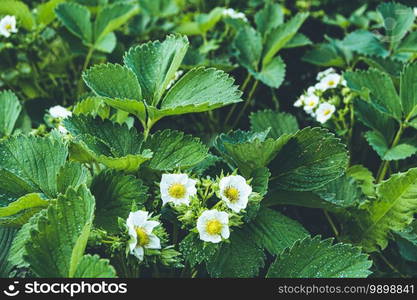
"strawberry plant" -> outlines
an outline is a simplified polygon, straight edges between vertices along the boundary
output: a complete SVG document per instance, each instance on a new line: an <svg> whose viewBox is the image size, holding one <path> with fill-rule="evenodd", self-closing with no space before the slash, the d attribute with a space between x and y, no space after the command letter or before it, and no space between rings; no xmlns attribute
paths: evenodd
<svg viewBox="0 0 417 300"><path fill-rule="evenodd" d="M361 6L355 1L335 7L333 1L290 1L62 0L34 1L0 0L0 277L103 278L183 277L188 278L314 278L415 277L417 262L416 216L417 210L417 70L416 9L400 3L371 3Z"/></svg>

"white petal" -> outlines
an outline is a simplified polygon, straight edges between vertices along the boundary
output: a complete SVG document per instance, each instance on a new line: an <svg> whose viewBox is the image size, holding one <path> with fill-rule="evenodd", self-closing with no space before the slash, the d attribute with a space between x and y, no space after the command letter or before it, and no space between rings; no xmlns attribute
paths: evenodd
<svg viewBox="0 0 417 300"><path fill-rule="evenodd" d="M230 233L229 226L223 226L222 228L221 235L224 239L228 239L230 237Z"/></svg>
<svg viewBox="0 0 417 300"><path fill-rule="evenodd" d="M127 221L128 224L131 224L138 227L142 227L146 221L148 217L148 212L144 211L135 211L137 212L132 212L130 213L128 218Z"/></svg>
<svg viewBox="0 0 417 300"><path fill-rule="evenodd" d="M153 235L148 235L149 239L149 243L146 246L146 248L155 249L161 249L161 245L160 240L157 236L152 234Z"/></svg>
<svg viewBox="0 0 417 300"><path fill-rule="evenodd" d="M208 242L217 243L221 242L221 236L219 235L209 235L208 233L204 232L200 232L200 236L199 236L201 240Z"/></svg>
<svg viewBox="0 0 417 300"><path fill-rule="evenodd" d="M140 261L142 261L144 257L144 249L141 247L136 247L131 253L137 257Z"/></svg>
<svg viewBox="0 0 417 300"><path fill-rule="evenodd" d="M143 227L145 231L148 235L152 233L153 229L157 226L160 225L160 222L151 220L152 221L146 221L143 226Z"/></svg>
<svg viewBox="0 0 417 300"><path fill-rule="evenodd" d="M227 213L225 212L218 212L216 216L216 219L220 221L221 224L222 222L222 225L228 224L229 222L229 217Z"/></svg>

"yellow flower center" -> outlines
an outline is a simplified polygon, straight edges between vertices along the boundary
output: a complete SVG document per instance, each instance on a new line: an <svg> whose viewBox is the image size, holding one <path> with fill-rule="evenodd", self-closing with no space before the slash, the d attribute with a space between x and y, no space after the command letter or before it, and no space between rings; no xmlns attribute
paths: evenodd
<svg viewBox="0 0 417 300"><path fill-rule="evenodd" d="M186 193L186 189L184 185L182 184L177 183L172 185L171 185L168 190L169 195L174 198L180 199L184 197Z"/></svg>
<svg viewBox="0 0 417 300"><path fill-rule="evenodd" d="M315 101L311 101L307 104L310 106L314 106L315 105Z"/></svg>
<svg viewBox="0 0 417 300"><path fill-rule="evenodd" d="M328 109L326 110L322 113L326 116L330 114L331 112L332 111Z"/></svg>
<svg viewBox="0 0 417 300"><path fill-rule="evenodd" d="M137 245L142 247L148 245L150 240L148 235L143 228L139 227L136 227L135 229L137 236Z"/></svg>
<svg viewBox="0 0 417 300"><path fill-rule="evenodd" d="M224 196L225 194L226 198L228 198L230 202L236 202L239 198L239 190L234 187L227 187L224 192Z"/></svg>
<svg viewBox="0 0 417 300"><path fill-rule="evenodd" d="M219 220L214 219L207 222L206 226L206 230L208 234L212 235L216 235L220 234L220 233L222 229L222 225Z"/></svg>
<svg viewBox="0 0 417 300"><path fill-rule="evenodd" d="M12 29L12 25L10 24L6 24L5 27L6 30L11 30Z"/></svg>
<svg viewBox="0 0 417 300"><path fill-rule="evenodd" d="M335 85L335 81L331 80L328 82L329 87L330 86L331 86Z"/></svg>

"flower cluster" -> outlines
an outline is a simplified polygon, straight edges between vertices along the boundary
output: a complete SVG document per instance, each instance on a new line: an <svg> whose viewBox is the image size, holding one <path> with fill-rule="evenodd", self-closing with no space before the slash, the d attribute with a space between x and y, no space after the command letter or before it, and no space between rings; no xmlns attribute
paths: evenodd
<svg viewBox="0 0 417 300"><path fill-rule="evenodd" d="M217 243L229 238L230 233L229 228L231 225L230 219L240 213L247 207L252 190L251 186L247 184L246 179L239 175L232 175L223 177L214 182L208 179L203 182L202 186L201 197L199 197L197 186L198 181L190 178L187 174L164 174L160 183L160 191L163 205L170 203L182 216L180 218L183 222L196 228L199 234L200 239L206 242ZM208 199L215 194L220 201L219 201L209 209L205 205Z"/></svg>
<svg viewBox="0 0 417 300"><path fill-rule="evenodd" d="M246 22L248 22L248 20L245 14L241 12L237 12L237 11L231 8L228 8L223 10L223 16L232 18L233 19L240 19Z"/></svg>
<svg viewBox="0 0 417 300"><path fill-rule="evenodd" d="M184 227L199 234L199 238L205 242L218 243L229 238L231 226L239 226L242 215L253 195L251 186L247 183L246 179L239 175L222 176L215 180L208 179L198 180L190 178L187 174L163 174L159 185L162 202L162 206L170 205L179 215L179 220L183 222ZM126 226L130 239L128 242L128 247L131 254L135 256L142 262L146 251L161 249L161 240L157 228L162 228L161 223L147 211L140 210L135 212L131 212L126 221ZM208 207L208 203L215 194L218 199Z"/></svg>
<svg viewBox="0 0 417 300"><path fill-rule="evenodd" d="M7 38L10 37L12 33L17 33L16 20L15 16L6 15L6 16L1 19L0 22L0 35L1 35Z"/></svg>
<svg viewBox="0 0 417 300"><path fill-rule="evenodd" d="M326 70L318 73L316 78L318 82L313 86L309 87L305 93L298 98L294 105L296 107L303 107L304 111L322 124L326 123L333 115L335 113L337 101L335 101L334 94L330 91L333 91L340 87L346 87L346 82L332 67Z"/></svg>

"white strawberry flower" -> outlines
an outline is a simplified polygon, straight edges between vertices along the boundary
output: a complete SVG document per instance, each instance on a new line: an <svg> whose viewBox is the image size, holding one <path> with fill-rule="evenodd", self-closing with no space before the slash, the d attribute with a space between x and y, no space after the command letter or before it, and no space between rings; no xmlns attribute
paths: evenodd
<svg viewBox="0 0 417 300"><path fill-rule="evenodd" d="M293 106L296 107L300 107L304 105L305 95L301 95L294 103Z"/></svg>
<svg viewBox="0 0 417 300"><path fill-rule="evenodd" d="M317 90L315 86L310 86L307 90L307 95L315 95L316 90Z"/></svg>
<svg viewBox="0 0 417 300"><path fill-rule="evenodd" d="M319 97L313 94L314 95L309 95L305 98L304 103L304 109L306 113L310 113L316 108L319 103Z"/></svg>
<svg viewBox="0 0 417 300"><path fill-rule="evenodd" d="M204 211L200 216L197 221L197 231L198 229L200 239L204 241L214 243L218 243L222 241L222 239L228 239L230 235L229 224L229 217L227 213L213 209Z"/></svg>
<svg viewBox="0 0 417 300"><path fill-rule="evenodd" d="M322 124L329 120L335 111L336 110L335 106L329 103L326 102L321 104L320 105L318 108L315 113L316 115L316 120Z"/></svg>
<svg viewBox="0 0 417 300"><path fill-rule="evenodd" d="M64 107L58 105L53 107L52 106L49 110L49 114L54 118L57 118L64 119L68 117L72 116L72 112L68 110Z"/></svg>
<svg viewBox="0 0 417 300"><path fill-rule="evenodd" d="M342 78L339 74L330 74L322 78L320 82L316 84L316 87L318 90L325 91L329 89L336 88L340 82L341 82Z"/></svg>
<svg viewBox="0 0 417 300"><path fill-rule="evenodd" d="M413 10L415 16L417 16L417 7L414 7Z"/></svg>
<svg viewBox="0 0 417 300"><path fill-rule="evenodd" d="M160 240L153 232L154 228L161 224L157 221L149 220L150 216L147 211L138 211L130 213L126 221L127 228L130 238L129 245L130 253L135 256L142 261L144 257L144 249L161 249L161 245Z"/></svg>
<svg viewBox="0 0 417 300"><path fill-rule="evenodd" d="M231 8L228 8L223 10L223 16L229 17L233 19L240 19L246 22L248 21L248 20L245 14L241 12L237 12L237 11Z"/></svg>
<svg viewBox="0 0 417 300"><path fill-rule="evenodd" d="M237 213L241 210L246 208L249 200L249 196L252 192L252 189L250 185L248 185L245 178L239 175L232 175L222 178L219 183L220 193L221 200L222 199L230 209Z"/></svg>
<svg viewBox="0 0 417 300"><path fill-rule="evenodd" d="M6 16L1 19L0 22L0 35L1 35L7 38L13 33L17 33L16 23L16 19L15 16L6 15Z"/></svg>
<svg viewBox="0 0 417 300"><path fill-rule="evenodd" d="M334 73L335 73L335 69L333 68L329 68L325 70L318 73L316 77L317 80L321 80L322 79L328 75Z"/></svg>
<svg viewBox="0 0 417 300"><path fill-rule="evenodd" d="M164 205L170 202L176 205L184 204L189 206L190 198L195 195L196 195L197 191L196 186L196 180L189 178L187 174L163 174L160 184L160 191L162 200Z"/></svg>

